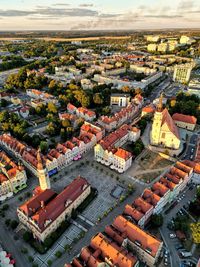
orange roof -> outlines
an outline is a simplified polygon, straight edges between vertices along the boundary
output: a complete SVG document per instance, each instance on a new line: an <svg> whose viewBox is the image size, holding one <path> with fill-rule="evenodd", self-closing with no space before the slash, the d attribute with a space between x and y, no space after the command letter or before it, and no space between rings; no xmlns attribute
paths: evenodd
<svg viewBox="0 0 200 267"><path fill-rule="evenodd" d="M42 231L46 228L45 223L46 221L50 220L51 222L55 220L58 216L62 214L64 210L80 196L85 190L89 185L89 184L86 179L83 178L79 176L75 179L59 194L55 197L46 205L42 208L38 210L38 212L32 215L32 219L36 222L38 226L41 230Z"/></svg>
<svg viewBox="0 0 200 267"><path fill-rule="evenodd" d="M128 238L131 242L133 242L137 245L141 247L143 250L148 251L148 252L152 257L156 257L156 255L160 248L162 243L157 239L152 236L146 232L145 232L140 228L120 215L114 220L113 225L117 230L119 230L124 238L124 239Z"/></svg>
<svg viewBox="0 0 200 267"><path fill-rule="evenodd" d="M125 160L126 161L132 157L132 153L121 148L118 148L114 155Z"/></svg>
<svg viewBox="0 0 200 267"><path fill-rule="evenodd" d="M154 113L155 112L155 108L154 108L151 106L147 106L143 108L142 111L142 112L149 113Z"/></svg>
<svg viewBox="0 0 200 267"><path fill-rule="evenodd" d="M107 136L98 143L103 147L104 150L109 149L111 149L118 140L127 135L130 128L130 126L125 124L118 129Z"/></svg>
<svg viewBox="0 0 200 267"><path fill-rule="evenodd" d="M152 188L151 188L154 193L162 197L163 196L169 191L169 187L168 189L166 186L159 182L157 182L153 184Z"/></svg>
<svg viewBox="0 0 200 267"><path fill-rule="evenodd" d="M146 202L143 198L139 197L134 200L133 204L137 209L138 210L143 212L144 214L148 211L153 208L152 204Z"/></svg>
<svg viewBox="0 0 200 267"><path fill-rule="evenodd" d="M131 216L137 223L144 215L144 213L143 213L135 208L136 207L132 207L132 206L127 204L125 207L124 212L124 214Z"/></svg>
<svg viewBox="0 0 200 267"><path fill-rule="evenodd" d="M102 251L101 252L101 255L103 258L111 261L113 265L120 267L130 267L134 266L137 262L137 261L136 257L129 253L124 249L121 247L120 247L115 243L111 241L105 236L101 233L99 233L92 239L90 245L93 249Z"/></svg>
<svg viewBox="0 0 200 267"><path fill-rule="evenodd" d="M95 252L93 255L93 253L88 247L84 247L81 251L80 255L80 259L84 261L82 262L87 262L87 266L90 267L98 267L101 262L100 260L95 257Z"/></svg>
<svg viewBox="0 0 200 267"><path fill-rule="evenodd" d="M174 115L173 113L172 119L176 121L179 121L191 124L196 124L197 122L197 118L193 116L181 114L179 113L175 113Z"/></svg>
<svg viewBox="0 0 200 267"><path fill-rule="evenodd" d="M0 184L1 184L9 179L2 173L0 173Z"/></svg>
<svg viewBox="0 0 200 267"><path fill-rule="evenodd" d="M150 189L146 188L144 191L142 196L145 201L153 205L154 206L156 206L159 201L160 201L161 197L158 195L152 192Z"/></svg>

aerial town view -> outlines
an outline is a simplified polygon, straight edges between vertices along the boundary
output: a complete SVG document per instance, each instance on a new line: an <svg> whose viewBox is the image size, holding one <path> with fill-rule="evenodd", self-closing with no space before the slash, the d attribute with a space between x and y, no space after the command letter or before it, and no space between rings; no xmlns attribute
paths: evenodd
<svg viewBox="0 0 200 267"><path fill-rule="evenodd" d="M0 0L0 267L188 267L200 267L200 0L123 0L39 0Z"/></svg>

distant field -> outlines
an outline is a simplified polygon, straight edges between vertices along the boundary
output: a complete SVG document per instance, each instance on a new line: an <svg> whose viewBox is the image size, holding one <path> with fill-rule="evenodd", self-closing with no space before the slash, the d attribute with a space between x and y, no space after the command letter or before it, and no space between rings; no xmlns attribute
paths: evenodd
<svg viewBox="0 0 200 267"><path fill-rule="evenodd" d="M53 41L62 42L79 41L94 41L103 39L110 40L115 40L121 39L121 40L125 39L129 39L131 37L129 36L103 36L99 37L89 37L71 38L65 38L47 37L42 37L36 38L38 37L33 38L29 38L27 37L23 38L19 37L13 38L15 37L0 37L0 40L6 41L21 40L34 39L38 40Z"/></svg>

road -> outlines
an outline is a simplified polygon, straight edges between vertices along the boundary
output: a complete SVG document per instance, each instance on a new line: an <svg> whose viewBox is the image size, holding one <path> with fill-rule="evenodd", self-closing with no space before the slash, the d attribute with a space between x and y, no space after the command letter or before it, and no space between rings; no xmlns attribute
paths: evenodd
<svg viewBox="0 0 200 267"><path fill-rule="evenodd" d="M163 214L163 221L164 221L162 226L160 229L161 234L165 244L169 252L171 261L171 267L180 266L181 260L175 247L176 244L181 242L176 238L172 240L169 236L170 233L173 233L173 231L168 229L167 226L168 223L171 222L172 218L175 217L176 217L176 213L185 205L187 204L187 202L193 199L196 191L196 188L194 188L191 191L187 188L185 191L185 197L173 208L166 214ZM180 195L181 196L183 193L180 194Z"/></svg>
<svg viewBox="0 0 200 267"><path fill-rule="evenodd" d="M1 72L0 73L0 85L3 85L5 82L7 78L10 74L14 74L18 73L19 69L20 68L16 68L16 69L9 70Z"/></svg>

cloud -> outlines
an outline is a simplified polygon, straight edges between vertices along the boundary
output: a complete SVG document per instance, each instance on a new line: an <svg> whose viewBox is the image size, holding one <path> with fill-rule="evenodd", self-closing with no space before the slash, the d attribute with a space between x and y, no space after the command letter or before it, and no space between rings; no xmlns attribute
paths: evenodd
<svg viewBox="0 0 200 267"><path fill-rule="evenodd" d="M123 14L112 14L106 13L102 13L97 16L103 18L109 18L118 17Z"/></svg>
<svg viewBox="0 0 200 267"><path fill-rule="evenodd" d="M78 6L83 7L93 7L94 5L93 4L89 4L85 3L86 4L81 4Z"/></svg>
<svg viewBox="0 0 200 267"><path fill-rule="evenodd" d="M57 3L53 4L53 6L70 6L70 4L68 3Z"/></svg>
<svg viewBox="0 0 200 267"><path fill-rule="evenodd" d="M181 18L184 16L180 15L146 15L143 17L150 18L160 18L163 19L161 18L166 19Z"/></svg>
<svg viewBox="0 0 200 267"><path fill-rule="evenodd" d="M11 10L0 10L0 16L3 17L17 17L22 16L37 15L41 15L49 17L85 17L90 16L88 17L98 16L98 12L94 10L82 8L56 8L41 6L37 6L35 10L31 11Z"/></svg>
<svg viewBox="0 0 200 267"><path fill-rule="evenodd" d="M191 9L191 7L192 9L194 5L194 1L192 0L185 0L187 1L183 0L185 1L181 1L178 6L178 9L182 11L187 11Z"/></svg>
<svg viewBox="0 0 200 267"><path fill-rule="evenodd" d="M35 13L34 11L30 11L14 10L0 10L0 16L3 17L12 17L23 16L27 16L32 14L36 14Z"/></svg>

